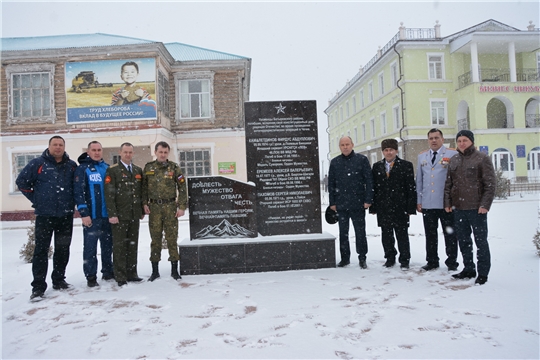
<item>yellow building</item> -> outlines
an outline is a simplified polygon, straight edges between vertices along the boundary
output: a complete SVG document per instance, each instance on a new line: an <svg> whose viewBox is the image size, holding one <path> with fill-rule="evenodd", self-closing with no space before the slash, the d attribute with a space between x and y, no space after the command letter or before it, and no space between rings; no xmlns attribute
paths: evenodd
<svg viewBox="0 0 540 360"><path fill-rule="evenodd" d="M398 32L330 101L327 109L330 158L339 155L339 137L350 135L355 145L355 151L365 154L372 163L382 158L380 143L384 138L396 138L399 142L399 156L415 163L417 155L427 148L427 132L432 128L439 128L444 133L446 145L454 146L456 133L462 129L470 129L475 135L475 146L490 155L497 169L502 169L504 175L512 181L540 182L540 77L540 30L530 23L526 30L520 30L494 20L489 20L443 38L438 22L432 29L409 29L402 24Z"/></svg>

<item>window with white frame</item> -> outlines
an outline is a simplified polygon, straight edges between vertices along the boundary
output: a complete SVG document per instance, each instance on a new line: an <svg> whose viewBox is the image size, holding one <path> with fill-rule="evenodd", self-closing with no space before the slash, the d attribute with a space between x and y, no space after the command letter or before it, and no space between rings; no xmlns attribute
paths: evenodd
<svg viewBox="0 0 540 360"><path fill-rule="evenodd" d="M358 131L357 127L354 127L354 143L356 144L358 141Z"/></svg>
<svg viewBox="0 0 540 360"><path fill-rule="evenodd" d="M364 92L363 88L362 88L359 93L360 101L360 107L362 110L365 106L364 97Z"/></svg>
<svg viewBox="0 0 540 360"><path fill-rule="evenodd" d="M371 162L372 165L377 162L377 152L374 152L370 154Z"/></svg>
<svg viewBox="0 0 540 360"><path fill-rule="evenodd" d="M340 107L339 109L340 115L340 123L342 123L344 119L343 108L344 107Z"/></svg>
<svg viewBox="0 0 540 360"><path fill-rule="evenodd" d="M24 168L32 159L37 158L41 156L41 152L33 152L31 153L14 153L13 156L13 180L15 181L20 173ZM17 184L13 184L13 189L17 192L19 191L16 185Z"/></svg>
<svg viewBox="0 0 540 360"><path fill-rule="evenodd" d="M392 87L396 87L397 86L398 76L397 66L397 62L393 62L390 67L391 79Z"/></svg>
<svg viewBox="0 0 540 360"><path fill-rule="evenodd" d="M8 82L8 89L10 96L8 96L8 124L12 123L29 122L54 123L56 119L54 107L54 89L53 84L54 80L55 68L54 64L44 63L7 65L5 69Z"/></svg>
<svg viewBox="0 0 540 360"><path fill-rule="evenodd" d="M381 134L386 134L387 132L387 125L386 112L382 112L380 115L381 130Z"/></svg>
<svg viewBox="0 0 540 360"><path fill-rule="evenodd" d="M352 99L352 110L353 114L356 114L357 111L356 96L353 96Z"/></svg>
<svg viewBox="0 0 540 360"><path fill-rule="evenodd" d="M368 91L369 101L372 102L374 101L373 83L371 80L368 84Z"/></svg>
<svg viewBox="0 0 540 360"><path fill-rule="evenodd" d="M379 93L380 95L384 95L385 91L384 82L384 73L380 73L378 76L379 84Z"/></svg>
<svg viewBox="0 0 540 360"><path fill-rule="evenodd" d="M375 118L371 118L370 120L371 132L371 138L375 138L376 134L375 123Z"/></svg>
<svg viewBox="0 0 540 360"><path fill-rule="evenodd" d="M208 120L213 121L215 116L214 112L213 89L213 83L214 73L209 71L200 71L202 72L179 73L174 74L177 89L178 89L176 98L177 104L176 121L197 120Z"/></svg>
<svg viewBox="0 0 540 360"><path fill-rule="evenodd" d="M431 101L430 99L431 117L431 125L446 125L446 99L432 99Z"/></svg>
<svg viewBox="0 0 540 360"><path fill-rule="evenodd" d="M399 105L397 105L393 107L393 118L394 130L399 130L399 129L401 125L400 120L400 110Z"/></svg>
<svg viewBox="0 0 540 360"><path fill-rule="evenodd" d="M443 54L427 54L428 58L429 78L431 80L440 80L444 79L444 69Z"/></svg>
<svg viewBox="0 0 540 360"><path fill-rule="evenodd" d="M169 91L169 81L167 77L161 72L163 71L158 71L158 106L160 111L162 111L165 116L170 117Z"/></svg>
<svg viewBox="0 0 540 360"><path fill-rule="evenodd" d="M346 105L346 118L348 119L350 116L349 102L347 100Z"/></svg>
<svg viewBox="0 0 540 360"><path fill-rule="evenodd" d="M208 176L212 175L211 166L210 149L190 149L186 150L179 150L179 165L184 175L188 177L193 176Z"/></svg>
<svg viewBox="0 0 540 360"><path fill-rule="evenodd" d="M366 126L365 122L361 124L362 140L364 143L366 140Z"/></svg>

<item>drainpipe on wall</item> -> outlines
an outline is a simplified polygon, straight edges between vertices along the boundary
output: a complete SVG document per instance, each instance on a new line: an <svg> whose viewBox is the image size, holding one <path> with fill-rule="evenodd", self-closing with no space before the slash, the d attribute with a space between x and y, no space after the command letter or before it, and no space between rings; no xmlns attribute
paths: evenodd
<svg viewBox="0 0 540 360"><path fill-rule="evenodd" d="M392 46L394 51L398 56L398 61L399 77L397 81L396 80L396 85L400 90L401 111L402 119L402 126L399 131L400 137L401 140L404 145L403 148L403 159L406 159L406 148L403 136L402 135L403 130L405 127L405 118L404 95L404 90L399 86L399 82L400 82L403 76L402 74L401 67L402 58L398 51L396 49L397 43Z"/></svg>

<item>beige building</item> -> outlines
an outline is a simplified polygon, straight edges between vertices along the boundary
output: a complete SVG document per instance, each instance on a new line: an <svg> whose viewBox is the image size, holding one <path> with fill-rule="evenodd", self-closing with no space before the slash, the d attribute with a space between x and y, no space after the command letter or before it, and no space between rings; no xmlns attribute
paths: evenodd
<svg viewBox="0 0 540 360"><path fill-rule="evenodd" d="M3 38L1 54L0 95L2 179L1 184L1 220L27 219L32 216L31 204L19 192L15 183L17 175L30 160L41 155L53 135L61 135L66 141L66 151L75 162L91 140L101 141L104 149L104 160L110 164L117 163L119 147L123 142L131 142L135 147L134 163L140 166L153 159L154 147L157 142L166 141L171 147L170 159L179 163L187 176L223 175L246 181L246 165L243 103L249 100L251 63L249 58L178 43L165 43L104 34L89 34L22 38ZM135 72L136 82L129 78L129 71Z"/></svg>

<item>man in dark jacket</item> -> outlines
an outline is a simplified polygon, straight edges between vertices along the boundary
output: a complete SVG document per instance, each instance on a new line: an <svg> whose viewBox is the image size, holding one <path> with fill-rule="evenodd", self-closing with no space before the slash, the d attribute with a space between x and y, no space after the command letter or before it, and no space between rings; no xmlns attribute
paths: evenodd
<svg viewBox="0 0 540 360"><path fill-rule="evenodd" d="M371 206L373 195L372 178L368 158L353 151L354 145L350 136L345 136L340 139L339 145L342 154L331 160L328 179L329 201L330 207L338 213L340 249L341 260L337 266L341 268L350 264L350 249L348 236L350 221L351 219L353 224L356 238L356 250L359 260L359 266L363 269L367 268L366 257L368 250L365 227L365 210Z"/></svg>
<svg viewBox="0 0 540 360"><path fill-rule="evenodd" d="M474 237L477 248L478 276L475 282L481 285L487 282L490 265L490 252L487 237L488 232L487 221L487 215L494 198L496 186L496 176L493 165L488 155L477 150L474 145L474 134L468 130L461 130L456 136L458 154L454 155L450 160L445 187L444 202L445 210L454 214L455 231L457 236L465 267L461 273L453 275L454 278L461 279L473 278L477 276L473 256L473 245L470 232L474 233Z"/></svg>
<svg viewBox="0 0 540 360"><path fill-rule="evenodd" d="M399 252L399 261L403 270L409 269L410 253L410 246L408 232L410 215L416 215L416 203L417 197L413 166L411 162L401 159L397 156L398 148L398 142L394 139L384 139L381 144L384 159L373 164L374 199L373 204L370 208L370 213L377 215L378 225L381 229L382 243L386 260L384 267L392 267L395 263L396 252L394 233L397 240Z"/></svg>
<svg viewBox="0 0 540 360"><path fill-rule="evenodd" d="M35 246L32 263L32 269L33 275L31 300L39 300L43 298L47 286L46 279L48 267L48 254L53 234L54 240L53 271L51 277L53 284L53 288L57 290L66 289L70 286L65 280L65 271L69 258L72 235L74 206L73 193L73 179L75 170L77 166L75 162L71 160L65 150L65 140L59 136L53 136L49 141L49 146L40 157L32 160L26 165L17 178L16 183L19 189L31 202L35 210Z"/></svg>
<svg viewBox="0 0 540 360"><path fill-rule="evenodd" d="M74 188L75 203L82 219L83 231L83 270L89 287L100 286L97 282L97 243L100 242L102 267L101 271L103 280L109 280L114 278L112 259L112 236L105 202L104 189L105 174L109 165L102 160L102 145L97 141L93 141L88 144L87 151L78 157L79 165L75 171Z"/></svg>
<svg viewBox="0 0 540 360"><path fill-rule="evenodd" d="M119 286L125 285L129 282L137 282L142 281L137 272L137 262L139 231L140 221L144 216L142 201L142 169L132 163L134 148L131 143L123 143L120 148L120 161L107 169L105 180L106 203L109 217L109 221L112 225L114 270L116 280Z"/></svg>

